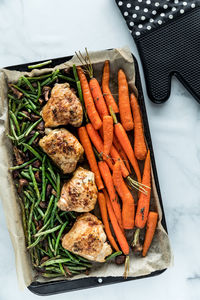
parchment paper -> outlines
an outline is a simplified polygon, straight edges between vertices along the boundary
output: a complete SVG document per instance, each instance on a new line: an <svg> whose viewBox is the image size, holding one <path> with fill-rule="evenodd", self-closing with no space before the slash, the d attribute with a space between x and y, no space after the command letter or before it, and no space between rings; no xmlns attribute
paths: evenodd
<svg viewBox="0 0 200 300"><path fill-rule="evenodd" d="M73 63L80 64L75 56L71 60L54 68L48 68L41 70L34 70L30 72L22 72L6 70L4 69L0 70L0 158L0 195L3 205L8 228L14 249L15 254L17 275L21 287L30 285L34 278L35 273L32 268L28 254L26 250L18 198L9 168L12 164L12 146L6 135L8 131L8 119L7 82L16 82L21 75L35 76L46 73L58 68L60 69L72 67ZM157 208L159 215L159 220L158 225L153 242L146 258L136 257L131 254L130 259L130 267L129 276L132 277L146 275L154 271L168 268L172 262L172 256L168 236L161 224L162 215L155 184L153 178L152 188L151 205ZM125 71L129 84L130 90L134 89L135 75L133 60L131 53L128 48L100 51L89 54L93 65L95 77L101 82L103 64L106 59L110 60L111 72L111 92L117 94L117 71L121 68ZM89 277L123 276L124 266L118 266L111 262L96 265L91 271L89 275L82 275L74 276L71 280L79 278ZM42 281L51 281L49 280L42 279Z"/></svg>

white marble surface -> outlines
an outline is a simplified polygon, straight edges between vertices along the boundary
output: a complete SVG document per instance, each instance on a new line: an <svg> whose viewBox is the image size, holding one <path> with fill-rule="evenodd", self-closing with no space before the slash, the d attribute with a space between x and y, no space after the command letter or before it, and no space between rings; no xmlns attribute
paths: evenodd
<svg viewBox="0 0 200 300"><path fill-rule="evenodd" d="M200 249L200 198L199 194L200 178L200 106L177 81L173 80L171 97L168 102L163 105L152 104L148 99L143 81L146 102L155 154L169 233L174 256L174 266L158 277L123 283L116 285L74 292L67 295L52 296L51 299L65 299L69 297L73 299L141 299L157 299L196 300L200 299L200 261L199 257ZM90 51L127 45L138 58L136 47L115 3L114 0L56 0L0 0L0 67L73 54L76 49L83 49L86 45ZM27 290L21 292L18 287L15 269L14 254L6 226L1 204L0 205L0 300L9 300L38 299L32 294Z"/></svg>

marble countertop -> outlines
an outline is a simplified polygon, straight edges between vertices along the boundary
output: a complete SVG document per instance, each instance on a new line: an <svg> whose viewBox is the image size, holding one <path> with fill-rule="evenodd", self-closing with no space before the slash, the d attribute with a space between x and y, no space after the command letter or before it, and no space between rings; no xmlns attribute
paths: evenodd
<svg viewBox="0 0 200 300"><path fill-rule="evenodd" d="M200 106L175 78L172 83L172 92L169 101L162 105L156 105L150 102L146 93L141 66L140 64L144 91L152 138L166 217L171 244L174 255L174 265L160 276L98 288L74 292L67 295L52 296L51 299L65 299L69 297L73 299L124 299L137 298L141 300L148 299L160 299L195 300L200 299L200 261L199 257L200 249L199 232L200 224L200 198L199 194L200 178ZM76 0L70 1L60 0L56 1L50 0L0 0L0 67L47 59L53 57L60 57L72 54L78 49L83 49L86 45L89 50L93 50L129 46L135 56L139 59L135 44L122 18L114 0ZM27 289L23 291L19 290L16 276L14 254L6 225L1 203L0 205L0 300L9 300L38 299L35 295L31 294Z"/></svg>

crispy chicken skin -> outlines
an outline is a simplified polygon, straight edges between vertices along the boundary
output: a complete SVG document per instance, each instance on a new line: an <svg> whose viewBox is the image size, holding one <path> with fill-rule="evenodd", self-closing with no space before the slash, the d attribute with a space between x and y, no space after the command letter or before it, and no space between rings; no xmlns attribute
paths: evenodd
<svg viewBox="0 0 200 300"><path fill-rule="evenodd" d="M94 173L81 167L79 167L75 172L72 178L67 182L63 185L60 198L58 202L58 206L61 210L68 211L84 212L88 212L94 209L97 199L97 188L95 184L94 175Z"/></svg>
<svg viewBox="0 0 200 300"><path fill-rule="evenodd" d="M85 213L78 217L71 230L65 235L62 241L62 246L66 249L87 259L98 262L104 262L106 257L112 253L111 247L106 241L106 235L103 229L102 222L95 216L90 213Z"/></svg>
<svg viewBox="0 0 200 300"><path fill-rule="evenodd" d="M79 142L77 138L67 130L62 128L63 129L55 129L50 131L50 133L45 136L41 139L40 138L39 144L43 151L47 153L50 157L61 169L65 174L68 173L72 173L76 168L77 162L82 158L84 151L83 147L82 146Z"/></svg>
<svg viewBox="0 0 200 300"><path fill-rule="evenodd" d="M79 100L75 94L70 88L68 82L63 84L55 84L51 92L51 96L47 103L43 108L41 114L45 123L45 127L57 127L57 126L70 124L73 126L78 127L82 125L83 115L82 106Z"/></svg>

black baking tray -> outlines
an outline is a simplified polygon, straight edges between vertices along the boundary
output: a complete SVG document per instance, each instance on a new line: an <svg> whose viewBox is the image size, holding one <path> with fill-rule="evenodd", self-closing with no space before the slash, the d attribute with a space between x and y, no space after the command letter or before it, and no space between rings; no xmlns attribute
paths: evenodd
<svg viewBox="0 0 200 300"><path fill-rule="evenodd" d="M162 274L166 269L153 272L149 275L136 277L130 277L126 280L122 277L112 277L112 276L100 278L98 277L93 277L67 281L68 280L62 280L46 283L32 282L28 287L29 290L35 294L40 295L49 295L89 288L105 285L123 282L133 280L147 278ZM138 100L141 110L144 124L144 129L146 138L151 155L151 159L152 167L154 174L155 183L157 190L160 202L162 213L162 220L161 222L167 233L167 228L163 206L158 178L155 161L152 143L148 121L146 109L144 100L138 64L136 59L133 54L134 63L135 65L136 79L135 83L138 90L139 95ZM63 57L52 59L52 63L46 67L53 67L62 63L63 63L72 58L72 56ZM23 71L27 71L30 64L24 64L6 67L6 69L12 70ZM41 61L36 62L32 62L31 64L41 63Z"/></svg>

